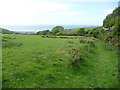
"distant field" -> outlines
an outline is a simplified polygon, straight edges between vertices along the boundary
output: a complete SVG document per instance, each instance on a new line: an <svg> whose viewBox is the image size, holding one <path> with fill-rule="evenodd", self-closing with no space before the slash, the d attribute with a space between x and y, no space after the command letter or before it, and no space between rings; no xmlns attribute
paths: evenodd
<svg viewBox="0 0 120 90"><path fill-rule="evenodd" d="M97 27L82 27L86 30L85 31L91 30ZM70 30L76 30L77 31L81 28L75 28L73 29Z"/></svg>
<svg viewBox="0 0 120 90"><path fill-rule="evenodd" d="M2 70L3 74L2 79L3 88L117 88L118 86L118 78L117 80L118 75L117 70L118 64L116 51L114 50L110 50L110 49L106 44L99 40L94 38L86 37L79 37L75 39L57 38L42 38L41 36L37 35L4 35L3 38L2 59Z"/></svg>
<svg viewBox="0 0 120 90"><path fill-rule="evenodd" d="M82 28L75 28L73 29L67 29L61 32L64 36L64 34L67 35L76 35L79 29L80 30ZM98 28L96 27L83 27L84 29L84 31L88 31L88 33L91 32L94 28Z"/></svg>

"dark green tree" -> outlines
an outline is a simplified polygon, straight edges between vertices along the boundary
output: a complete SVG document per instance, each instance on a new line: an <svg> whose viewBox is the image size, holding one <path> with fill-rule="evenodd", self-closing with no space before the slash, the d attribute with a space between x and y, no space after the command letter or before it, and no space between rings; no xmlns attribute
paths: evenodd
<svg viewBox="0 0 120 90"><path fill-rule="evenodd" d="M83 36L85 33L85 32L84 28L80 28L77 32L77 35Z"/></svg>
<svg viewBox="0 0 120 90"><path fill-rule="evenodd" d="M61 26L57 26L55 27L50 31L54 34L54 35L64 30L65 29Z"/></svg>
<svg viewBox="0 0 120 90"><path fill-rule="evenodd" d="M44 31L40 31L35 34L39 35L47 35L51 32L48 30L42 30Z"/></svg>

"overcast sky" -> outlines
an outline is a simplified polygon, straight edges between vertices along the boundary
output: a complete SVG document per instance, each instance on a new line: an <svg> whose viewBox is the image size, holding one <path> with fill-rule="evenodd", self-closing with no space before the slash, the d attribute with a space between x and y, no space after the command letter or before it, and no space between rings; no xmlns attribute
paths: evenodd
<svg viewBox="0 0 120 90"><path fill-rule="evenodd" d="M102 25L103 20L107 14L110 14L118 5L118 1L120 0L0 0L0 24L3 25L7 24L10 25L26 25L45 24L55 24L76 25Z"/></svg>

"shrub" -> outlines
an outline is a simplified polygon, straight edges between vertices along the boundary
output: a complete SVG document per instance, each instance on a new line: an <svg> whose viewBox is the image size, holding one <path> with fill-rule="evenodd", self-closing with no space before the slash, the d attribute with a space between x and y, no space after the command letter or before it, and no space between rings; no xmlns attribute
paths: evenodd
<svg viewBox="0 0 120 90"><path fill-rule="evenodd" d="M2 42L7 42L7 39L4 39L3 37Z"/></svg>
<svg viewBox="0 0 120 90"><path fill-rule="evenodd" d="M95 45L94 41L87 41L87 44L91 45L89 46L91 47L95 47Z"/></svg>
<svg viewBox="0 0 120 90"><path fill-rule="evenodd" d="M65 29L61 26L57 26L53 28L52 29L51 31L53 34L54 35L64 30Z"/></svg>
<svg viewBox="0 0 120 90"><path fill-rule="evenodd" d="M73 41L69 41L71 40L67 41L69 44L73 44Z"/></svg>
<svg viewBox="0 0 120 90"><path fill-rule="evenodd" d="M45 36L43 35L40 37L45 38Z"/></svg>
<svg viewBox="0 0 120 90"><path fill-rule="evenodd" d="M73 48L69 51L70 59L70 65L72 66L76 66L78 62L80 62L84 60L85 58L84 59L84 54L81 53L79 49Z"/></svg>
<svg viewBox="0 0 120 90"><path fill-rule="evenodd" d="M86 43L86 40L82 39L81 38L80 43Z"/></svg>
<svg viewBox="0 0 120 90"><path fill-rule="evenodd" d="M104 44L104 49L109 51L113 51L115 48L115 46L111 44L107 43Z"/></svg>
<svg viewBox="0 0 120 90"><path fill-rule="evenodd" d="M84 28L80 28L77 32L77 35L83 36L85 33L85 32Z"/></svg>

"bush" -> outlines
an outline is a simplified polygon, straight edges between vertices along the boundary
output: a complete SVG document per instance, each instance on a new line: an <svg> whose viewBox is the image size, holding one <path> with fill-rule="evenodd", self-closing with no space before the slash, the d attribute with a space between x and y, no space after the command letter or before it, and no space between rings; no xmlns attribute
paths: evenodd
<svg viewBox="0 0 120 90"><path fill-rule="evenodd" d="M111 51L115 50L115 46L111 44L107 43L104 44L104 49L110 51Z"/></svg>
<svg viewBox="0 0 120 90"><path fill-rule="evenodd" d="M48 30L42 30L44 31L39 31L35 34L40 35L49 35L50 33L50 31Z"/></svg>
<svg viewBox="0 0 120 90"><path fill-rule="evenodd" d="M58 33L61 34L59 32L63 31L65 29L61 26L57 26L55 27L50 31L54 34L52 35L54 35Z"/></svg>
<svg viewBox="0 0 120 90"><path fill-rule="evenodd" d="M80 28L77 32L77 35L83 36L85 33L85 32L84 28Z"/></svg>
<svg viewBox="0 0 120 90"><path fill-rule="evenodd" d="M87 41L87 44L91 45L89 46L91 47L95 47L95 45L94 41Z"/></svg>
<svg viewBox="0 0 120 90"><path fill-rule="evenodd" d="M68 44L73 44L73 41L70 40L66 42L70 43Z"/></svg>
<svg viewBox="0 0 120 90"><path fill-rule="evenodd" d="M80 43L86 43L86 40L82 39L81 38Z"/></svg>
<svg viewBox="0 0 120 90"><path fill-rule="evenodd" d="M79 49L73 48L69 51L70 59L70 64L72 67L77 65L77 63L82 61L85 60L83 52L82 54Z"/></svg>
<svg viewBox="0 0 120 90"><path fill-rule="evenodd" d="M40 37L45 38L45 36L43 35Z"/></svg>
<svg viewBox="0 0 120 90"><path fill-rule="evenodd" d="M7 42L7 39L4 39L3 37L2 42Z"/></svg>

